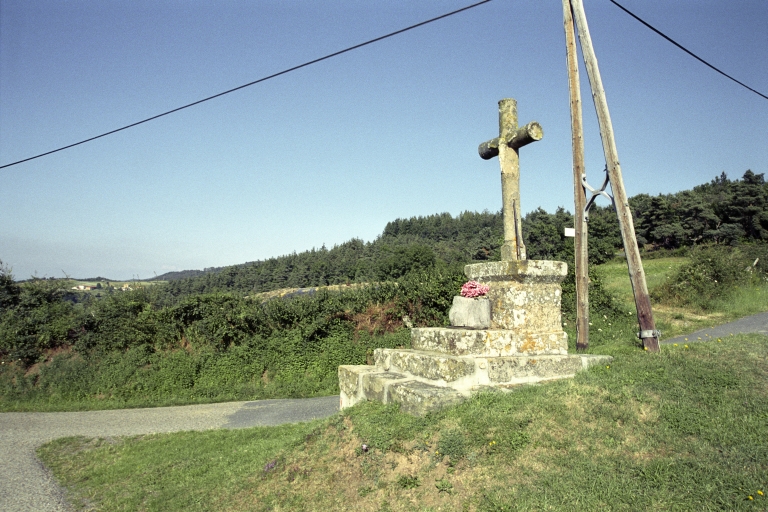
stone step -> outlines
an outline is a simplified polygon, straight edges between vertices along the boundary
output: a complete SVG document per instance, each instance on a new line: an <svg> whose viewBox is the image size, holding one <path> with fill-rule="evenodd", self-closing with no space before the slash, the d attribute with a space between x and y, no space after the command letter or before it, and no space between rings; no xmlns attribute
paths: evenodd
<svg viewBox="0 0 768 512"><path fill-rule="evenodd" d="M510 330L455 328L413 328L411 336L411 344L413 349L433 352L439 352L456 356L464 356L468 355L489 357L531 355L567 355L567 335L563 330L543 333L522 333Z"/></svg>
<svg viewBox="0 0 768 512"><path fill-rule="evenodd" d="M385 404L394 403L399 403L402 411L410 414L421 415L438 410L443 407L455 404L464 400L467 396L450 387L425 383L403 374L392 372L383 371L374 366L364 366L344 365L339 367L340 391L340 409L346 408L366 400L375 400Z"/></svg>
<svg viewBox="0 0 768 512"><path fill-rule="evenodd" d="M415 376L430 381L439 381L447 385L453 382L472 377L476 372L476 362L474 357L468 356L454 356L440 353L403 349L374 349L374 363L379 369Z"/></svg>
<svg viewBox="0 0 768 512"><path fill-rule="evenodd" d="M450 387L441 387L414 380L410 380L393 384L389 389L389 401L393 403L399 403L401 411L414 415L421 416L461 402L470 396L461 393Z"/></svg>
<svg viewBox="0 0 768 512"><path fill-rule="evenodd" d="M576 372L596 364L606 364L612 360L611 356L589 355L522 356L512 357L459 357L401 349L376 349L374 356L377 365L344 365L339 367L340 399L340 408L344 409L366 400L374 400L384 403L399 403L404 412L419 415L458 403L478 390L488 389L511 390L522 385L540 383L574 376Z"/></svg>
<svg viewBox="0 0 768 512"><path fill-rule="evenodd" d="M462 392L466 392L479 386L507 384L524 384L568 377L572 377L577 372L593 364L608 360L605 356L559 355L492 357L454 356L438 353L404 349L375 349L374 354L374 362L378 369L415 378L428 383L451 387Z"/></svg>

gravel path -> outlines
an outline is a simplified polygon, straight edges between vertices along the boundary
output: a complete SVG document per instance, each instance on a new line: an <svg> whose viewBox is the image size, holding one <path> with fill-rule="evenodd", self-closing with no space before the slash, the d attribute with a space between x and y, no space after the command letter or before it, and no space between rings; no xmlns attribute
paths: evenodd
<svg viewBox="0 0 768 512"><path fill-rule="evenodd" d="M298 422L331 416L339 410L339 396L306 399L267 400L157 408L55 413L0 413L0 510L25 512L70 511L64 499L62 491L35 455L35 448L55 438L78 435L98 437L224 428L240 428Z"/></svg>

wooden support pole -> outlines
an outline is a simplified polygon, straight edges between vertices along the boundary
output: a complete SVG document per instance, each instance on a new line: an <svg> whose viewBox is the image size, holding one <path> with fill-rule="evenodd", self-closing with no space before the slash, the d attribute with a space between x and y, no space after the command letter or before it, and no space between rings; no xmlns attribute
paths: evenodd
<svg viewBox="0 0 768 512"><path fill-rule="evenodd" d="M660 351L657 331L655 327L644 271L637 244L631 212L624 187L609 111L596 57L590 36L582 0L570 0L573 14L576 24L583 56L589 79L601 134L602 142L623 241L628 268L636 304L640 335L645 349L656 352Z"/></svg>
<svg viewBox="0 0 768 512"><path fill-rule="evenodd" d="M574 191L574 207L575 240L574 263L576 295L576 323L577 339L576 346L578 351L587 350L589 342L588 255L588 234L586 218L586 198L582 181L585 172L582 112L576 42L571 6L569 0L563 0L564 28L565 32L571 119Z"/></svg>

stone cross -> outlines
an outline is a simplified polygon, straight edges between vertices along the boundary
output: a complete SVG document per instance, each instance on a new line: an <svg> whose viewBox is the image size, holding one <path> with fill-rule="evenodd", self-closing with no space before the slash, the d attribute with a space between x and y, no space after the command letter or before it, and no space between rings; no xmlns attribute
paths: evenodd
<svg viewBox="0 0 768 512"><path fill-rule="evenodd" d="M499 101L499 137L483 143L479 146L478 150L481 157L487 160L498 155L500 161L502 185L504 237L505 241L501 251L502 260L526 260L526 250L522 238L519 178L519 159L518 148L539 140L543 137L542 127L536 122L532 122L522 127L517 126L517 107L516 100L508 98Z"/></svg>

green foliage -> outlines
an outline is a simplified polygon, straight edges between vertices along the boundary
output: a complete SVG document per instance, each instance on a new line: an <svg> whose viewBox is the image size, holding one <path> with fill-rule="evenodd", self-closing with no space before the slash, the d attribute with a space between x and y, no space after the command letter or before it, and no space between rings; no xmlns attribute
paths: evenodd
<svg viewBox="0 0 768 512"><path fill-rule="evenodd" d="M410 245L391 247L386 245L381 248L382 255L379 258L378 280L383 281L400 278L411 272L418 271L425 271L434 267L436 259L434 252L431 248L425 245L415 243Z"/></svg>
<svg viewBox="0 0 768 512"><path fill-rule="evenodd" d="M10 269L0 260L0 314L2 314L5 310L18 304L21 291L19 286L15 283Z"/></svg>
<svg viewBox="0 0 768 512"><path fill-rule="evenodd" d="M91 400L97 398L117 403L269 396L308 396L337 392L337 365L367 362L375 347L409 345L402 319L405 315L417 326L445 326L452 299L465 279L461 269L466 263L497 258L503 240L501 214L465 212L456 217L446 214L399 219L388 224L379 238L369 244L356 239L340 245L212 271L198 277L96 297L71 291L67 280L34 280L19 285L0 261L0 354L3 397L67 396L69 400ZM741 180L731 181L724 175L691 191L665 196L637 196L631 200L640 242L667 252L684 250L693 245L714 241L716 248L692 251L692 261L653 295L659 300L710 309L743 282L764 280L768 266L766 245L744 242L768 238L768 189L762 175L747 171ZM633 331L632 321L605 289L594 265L612 258L622 243L613 208L592 207L589 224L590 306L592 317L606 324L592 331L593 346ZM573 216L561 207L552 215L539 208L525 216L522 224L530 258L573 261L573 240L564 236L564 228L573 225ZM575 290L572 264L563 286L562 310L567 325L575 315ZM303 287L295 296L261 302L243 296L284 287ZM315 286L355 282L375 283L351 291L329 292ZM32 365L47 361L38 372L27 372Z"/></svg>
<svg viewBox="0 0 768 512"><path fill-rule="evenodd" d="M395 300L399 313L408 315L416 326L438 326L447 325L448 320L447 314L453 300L453 296L457 295L466 279L463 273L446 269L433 269L428 271L421 271L409 273L398 281L398 292Z"/></svg>
<svg viewBox="0 0 768 512"><path fill-rule="evenodd" d="M704 310L712 310L718 302L728 298L737 286L753 281L765 280L768 263L762 261L768 258L768 244L761 243L742 246L737 248L721 246L710 246L698 248L690 253L690 262L681 266L675 275L661 286L653 290L652 298L674 305L691 305Z"/></svg>
<svg viewBox="0 0 768 512"><path fill-rule="evenodd" d="M50 282L26 284L19 306L5 315L3 325L8 355L30 354L14 358L21 369L44 357L44 349L62 345L61 338L70 331L77 333L64 346L72 349L51 358L37 373L3 380L0 397L10 400L34 400L52 403L55 399L96 403L112 407L136 403L157 404L172 402L277 397L305 397L338 393L338 366L344 364L365 364L376 347L409 346L410 339L399 318L407 312L418 325L443 325L451 298L459 288L460 279L452 272L433 269L407 274L397 283L388 283L342 292L318 291L314 294L259 302L223 293L187 297L175 304L165 305L155 287L111 295L101 300L75 305L59 296ZM23 338L12 334L26 317L16 316L20 307L27 307L34 297L39 299L29 315L51 314L51 318L28 324L38 330ZM10 364L0 372L10 375Z"/></svg>
<svg viewBox="0 0 768 512"><path fill-rule="evenodd" d="M0 312L0 359L21 361L25 365L34 364L46 350L69 344L78 339L83 318L83 309L74 303L78 300L77 295L67 290L69 281L36 279L19 286L6 285L10 298L6 301L6 305Z"/></svg>
<svg viewBox="0 0 768 512"><path fill-rule="evenodd" d="M402 475L398 478L397 483L398 487L402 489L414 489L420 486L419 477L412 475Z"/></svg>
<svg viewBox="0 0 768 512"><path fill-rule="evenodd" d="M756 174L747 169L741 180L730 181L724 173L707 184L697 186L693 190L653 197L643 194L630 199L639 243L670 249L680 247L712 243L730 245L748 241L768 240L768 187L762 174Z"/></svg>
<svg viewBox="0 0 768 512"><path fill-rule="evenodd" d="M588 268L589 282L589 303L591 315L606 316L612 318L623 315L623 309L617 299L604 287L603 278L598 267L591 266ZM574 319L576 314L576 297L575 274L574 265L569 265L567 274L561 285L562 289L562 294L561 311L564 318L570 319Z"/></svg>

